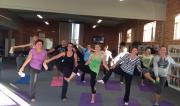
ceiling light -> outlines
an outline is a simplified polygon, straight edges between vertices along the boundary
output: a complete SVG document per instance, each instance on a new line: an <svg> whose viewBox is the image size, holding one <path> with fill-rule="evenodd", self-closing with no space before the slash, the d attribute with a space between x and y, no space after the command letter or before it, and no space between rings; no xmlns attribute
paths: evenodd
<svg viewBox="0 0 180 106"><path fill-rule="evenodd" d="M41 19L44 18L39 14L37 14L37 17Z"/></svg>
<svg viewBox="0 0 180 106"><path fill-rule="evenodd" d="M121 1L125 1L123 0L118 0Z"/></svg>
<svg viewBox="0 0 180 106"><path fill-rule="evenodd" d="M44 22L46 23L44 24L49 25L49 22L47 21Z"/></svg>
<svg viewBox="0 0 180 106"><path fill-rule="evenodd" d="M93 25L94 30L97 26L95 25Z"/></svg>
<svg viewBox="0 0 180 106"><path fill-rule="evenodd" d="M99 23L103 22L102 21L102 19L100 19L96 22Z"/></svg>

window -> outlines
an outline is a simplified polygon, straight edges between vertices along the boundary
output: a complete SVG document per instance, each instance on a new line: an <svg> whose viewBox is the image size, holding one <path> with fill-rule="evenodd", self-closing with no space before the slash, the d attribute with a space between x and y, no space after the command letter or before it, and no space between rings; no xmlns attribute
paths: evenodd
<svg viewBox="0 0 180 106"><path fill-rule="evenodd" d="M150 42L155 41L155 37L156 27L156 21L152 22L151 22L144 25L143 39L143 42Z"/></svg>
<svg viewBox="0 0 180 106"><path fill-rule="evenodd" d="M174 31L174 40L180 40L180 14L178 14L175 18Z"/></svg>
<svg viewBox="0 0 180 106"><path fill-rule="evenodd" d="M132 40L132 29L128 29L130 30L127 30L127 42L131 42Z"/></svg>
<svg viewBox="0 0 180 106"><path fill-rule="evenodd" d="M79 36L80 28L80 24L72 23L71 37L71 42L78 44L79 44Z"/></svg>

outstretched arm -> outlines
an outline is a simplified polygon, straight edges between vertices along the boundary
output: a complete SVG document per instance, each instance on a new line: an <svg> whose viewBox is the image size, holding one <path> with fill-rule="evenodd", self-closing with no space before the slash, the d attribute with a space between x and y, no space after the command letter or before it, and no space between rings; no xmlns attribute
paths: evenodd
<svg viewBox="0 0 180 106"><path fill-rule="evenodd" d="M48 63L59 58L63 56L65 56L65 52L61 53L60 53L56 55L51 58L46 60L45 62Z"/></svg>
<svg viewBox="0 0 180 106"><path fill-rule="evenodd" d="M22 48L29 47L33 46L33 43L28 43L30 44L26 44L17 46L13 46L14 49L18 48Z"/></svg>

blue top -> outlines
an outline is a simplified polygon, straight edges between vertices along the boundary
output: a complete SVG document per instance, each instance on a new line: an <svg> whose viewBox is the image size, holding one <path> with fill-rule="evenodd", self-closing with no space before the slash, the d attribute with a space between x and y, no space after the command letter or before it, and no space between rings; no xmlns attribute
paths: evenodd
<svg viewBox="0 0 180 106"><path fill-rule="evenodd" d="M89 53L87 48L83 48L82 50L84 55L84 61L87 62L89 58L90 55L90 51Z"/></svg>

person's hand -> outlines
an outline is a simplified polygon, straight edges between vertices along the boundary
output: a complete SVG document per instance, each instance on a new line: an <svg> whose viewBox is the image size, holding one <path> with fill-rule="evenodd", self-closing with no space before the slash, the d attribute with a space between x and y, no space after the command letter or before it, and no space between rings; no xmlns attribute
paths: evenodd
<svg viewBox="0 0 180 106"><path fill-rule="evenodd" d="M114 65L109 68L112 69L113 69L117 66Z"/></svg>
<svg viewBox="0 0 180 106"><path fill-rule="evenodd" d="M43 64L44 69L47 70L48 70L48 67L45 61Z"/></svg>
<svg viewBox="0 0 180 106"><path fill-rule="evenodd" d="M13 45L10 49L9 53L12 54L14 53L14 47Z"/></svg>
<svg viewBox="0 0 180 106"><path fill-rule="evenodd" d="M18 73L19 76L24 77L25 77L25 73L23 73L24 69L25 68L21 67Z"/></svg>
<svg viewBox="0 0 180 106"><path fill-rule="evenodd" d="M156 83L159 84L160 82L160 78L158 77L160 76L156 77Z"/></svg>

